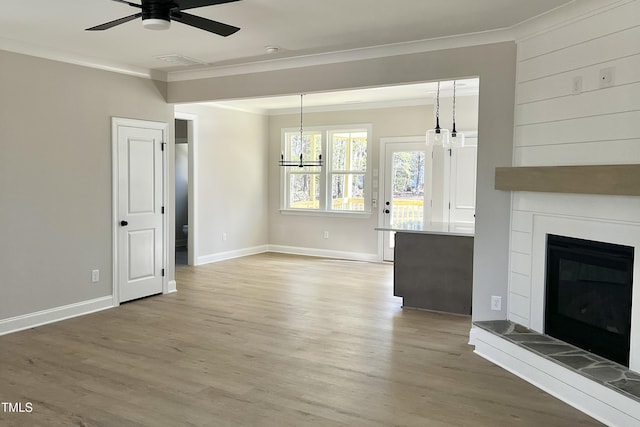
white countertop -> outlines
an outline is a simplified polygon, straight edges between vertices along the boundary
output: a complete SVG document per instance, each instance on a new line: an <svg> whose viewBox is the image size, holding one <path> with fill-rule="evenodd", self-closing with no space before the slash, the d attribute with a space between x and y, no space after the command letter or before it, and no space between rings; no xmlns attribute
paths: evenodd
<svg viewBox="0 0 640 427"><path fill-rule="evenodd" d="M423 234L434 234L460 236L473 237L475 232L475 225L471 223L446 223L438 222L440 223L433 222L435 223L423 224L414 224L410 226L402 227L394 227L390 228L380 227L374 229L378 231L384 231L403 232Z"/></svg>

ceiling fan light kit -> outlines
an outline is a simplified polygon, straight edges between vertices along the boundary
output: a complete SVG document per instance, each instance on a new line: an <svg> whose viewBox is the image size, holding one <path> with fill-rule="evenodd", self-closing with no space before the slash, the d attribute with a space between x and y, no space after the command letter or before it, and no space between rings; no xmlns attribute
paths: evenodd
<svg viewBox="0 0 640 427"><path fill-rule="evenodd" d="M138 13L86 29L88 31L103 31L136 19L141 17L144 28L155 30L165 30L169 28L172 20L183 24L204 30L221 36L226 37L237 32L240 28L198 16L183 12L185 10L239 1L241 0L144 0L139 4L123 0L111 0L116 2L126 4L140 10Z"/></svg>
<svg viewBox="0 0 640 427"><path fill-rule="evenodd" d="M142 18L144 19L142 20L144 28L152 30L166 30L170 28L170 26L171 22L166 20L160 19L156 19L152 18L146 19Z"/></svg>

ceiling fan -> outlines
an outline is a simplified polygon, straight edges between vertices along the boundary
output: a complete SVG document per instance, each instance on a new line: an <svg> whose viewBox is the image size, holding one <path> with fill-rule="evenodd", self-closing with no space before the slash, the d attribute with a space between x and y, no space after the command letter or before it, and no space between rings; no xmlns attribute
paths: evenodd
<svg viewBox="0 0 640 427"><path fill-rule="evenodd" d="M141 0L141 5L123 0L112 0L141 10L140 12L129 16L86 29L88 31L98 31L105 30L141 17L144 27L157 30L168 29L172 20L226 37L237 32L240 28L183 12L183 10L239 1L240 0Z"/></svg>

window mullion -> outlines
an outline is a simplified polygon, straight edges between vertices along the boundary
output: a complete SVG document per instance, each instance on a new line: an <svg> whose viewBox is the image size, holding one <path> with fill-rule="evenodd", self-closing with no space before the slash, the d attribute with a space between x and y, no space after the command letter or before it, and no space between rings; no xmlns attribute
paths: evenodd
<svg viewBox="0 0 640 427"><path fill-rule="evenodd" d="M328 131L324 131L321 135L321 150L322 156L324 160L324 165L320 169L320 181L321 185L320 196L320 210L330 210L330 204L327 199L330 192L328 191L329 185L327 178L330 174L326 171L330 168L331 162L331 154L329 148L328 149L329 144L327 143L328 135Z"/></svg>

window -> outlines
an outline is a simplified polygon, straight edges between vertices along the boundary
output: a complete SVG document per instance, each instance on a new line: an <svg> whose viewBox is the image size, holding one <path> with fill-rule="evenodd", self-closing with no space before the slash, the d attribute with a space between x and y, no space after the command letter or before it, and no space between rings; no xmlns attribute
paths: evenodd
<svg viewBox="0 0 640 427"><path fill-rule="evenodd" d="M371 132L370 125L353 125L344 127L327 127L307 129L300 141L300 132L296 129L283 129L283 151L286 160L297 160L302 152L304 159L315 160L321 153L324 160L322 167L315 166L303 167L282 167L283 190L282 205L283 210L300 211L346 213L370 213L370 184L368 162L370 147L368 139Z"/></svg>

